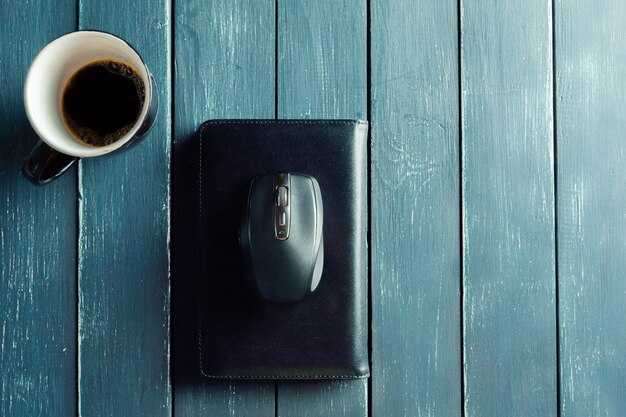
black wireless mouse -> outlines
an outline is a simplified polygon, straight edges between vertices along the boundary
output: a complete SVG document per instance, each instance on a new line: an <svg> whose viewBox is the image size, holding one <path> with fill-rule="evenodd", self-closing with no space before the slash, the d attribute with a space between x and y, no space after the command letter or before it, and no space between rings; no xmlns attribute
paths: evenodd
<svg viewBox="0 0 626 417"><path fill-rule="evenodd" d="M262 298L273 303L286 303L298 301L314 290L320 282L324 260L323 221L323 207L320 187L316 179L308 175L291 173L281 173L253 178L251 182L241 221L240 242L243 257L244 273L249 285Z"/></svg>

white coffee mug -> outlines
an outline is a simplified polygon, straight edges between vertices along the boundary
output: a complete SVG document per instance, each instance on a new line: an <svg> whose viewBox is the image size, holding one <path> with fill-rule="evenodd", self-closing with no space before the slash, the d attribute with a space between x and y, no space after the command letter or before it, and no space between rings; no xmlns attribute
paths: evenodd
<svg viewBox="0 0 626 417"><path fill-rule="evenodd" d="M78 31L61 36L50 43L39 53L31 65L26 78L24 89L24 101L26 113L30 123L41 140L33 150L24 165L24 173L29 180L38 185L46 184L54 180L64 172L79 158L96 157L127 148L147 133L154 122L158 109L158 95L153 78L140 55L125 41L111 34L98 31ZM135 69L143 81L145 88L145 96L138 118L128 132L112 143L99 147L89 146L78 141L72 134L64 121L62 101L64 90L70 78L86 65L103 59L110 59L122 62Z"/></svg>

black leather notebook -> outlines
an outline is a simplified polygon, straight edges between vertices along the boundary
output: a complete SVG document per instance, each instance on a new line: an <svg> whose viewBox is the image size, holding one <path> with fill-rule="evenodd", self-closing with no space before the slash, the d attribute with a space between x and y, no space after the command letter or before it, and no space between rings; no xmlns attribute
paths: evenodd
<svg viewBox="0 0 626 417"><path fill-rule="evenodd" d="M203 375L216 378L327 379L369 377L367 294L368 279L367 246L367 122L347 120L217 120L205 122L199 129L198 203L199 313L200 368ZM254 177L278 172L293 172L311 175L319 181L324 207L324 268L318 288L302 300L287 304L275 304L260 299L248 286L243 276L242 258L238 238L240 219L251 181Z"/></svg>

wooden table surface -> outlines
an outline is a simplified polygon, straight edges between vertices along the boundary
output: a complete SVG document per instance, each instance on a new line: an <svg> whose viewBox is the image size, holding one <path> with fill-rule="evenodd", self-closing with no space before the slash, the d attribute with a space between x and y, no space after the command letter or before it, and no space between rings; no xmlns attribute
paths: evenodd
<svg viewBox="0 0 626 417"><path fill-rule="evenodd" d="M359 0L108 0L32 0L0 3L0 275L0 416L27 416L477 416L624 416L626 403L626 121L623 108L626 91L626 4L621 0L511 0ZM370 269L371 379L355 381L217 381L200 378L196 365L195 306L189 242L184 231L194 220L189 203L193 134L202 121L214 118L365 118L371 121ZM37 140L26 119L21 96L26 70L38 51L55 37L81 28L109 31L131 42L145 58L157 81L161 106L156 124L143 144L120 156L82 161L52 185L35 188L20 175L21 164Z"/></svg>

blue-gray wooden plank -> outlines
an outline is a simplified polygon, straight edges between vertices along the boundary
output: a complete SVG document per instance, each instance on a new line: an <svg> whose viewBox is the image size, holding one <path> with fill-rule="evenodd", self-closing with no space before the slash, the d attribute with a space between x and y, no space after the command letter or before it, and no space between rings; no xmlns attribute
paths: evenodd
<svg viewBox="0 0 626 417"><path fill-rule="evenodd" d="M360 0L322 0L314 2L299 0L295 1L278 1L277 32L278 57L277 116L282 119L323 118L367 118L367 3ZM367 380L346 381L281 381L277 383L277 417L324 416L367 416Z"/></svg>
<svg viewBox="0 0 626 417"><path fill-rule="evenodd" d="M555 59L556 79L557 199L561 383L561 417L624 415L626 408L626 275L626 154L624 104L626 93L626 32L623 25L626 20L626 3L616 0L600 2L589 0L570 2L559 0L555 2Z"/></svg>
<svg viewBox="0 0 626 417"><path fill-rule="evenodd" d="M274 0L253 1L241 0L200 1L193 0L174 3L175 27L174 127L173 214L173 257L174 405L175 416L218 416L229 415L259 417L274 416L274 384L270 381L230 381L210 380L200 376L198 358L196 280L195 269L196 261L194 247L197 215L195 206L197 150L194 134L203 120L219 118L272 118L274 114L274 81L275 7Z"/></svg>
<svg viewBox="0 0 626 417"><path fill-rule="evenodd" d="M502 415L547 417L557 415L554 205L552 80L551 3L543 0L498 2L491 0L461 1L461 40L463 236L465 415L469 417Z"/></svg>
<svg viewBox="0 0 626 417"><path fill-rule="evenodd" d="M21 174L21 165L38 139L27 120L22 101L23 85L28 67L40 49L53 39L76 28L75 1L42 0L35 4L24 2L0 2L0 73L2 77L0 102L0 231L0 415L16 417L75 415L76 409L76 209L76 171L73 167L62 178L44 188L32 186Z"/></svg>
<svg viewBox="0 0 626 417"><path fill-rule="evenodd" d="M128 152L106 158L79 161L79 303L78 308L79 354L79 416L169 416L171 405L169 358L170 321L169 254L170 90L170 1L101 1L79 0L79 25L81 29L96 29L110 32L123 38L136 48L145 60L156 80L160 106L156 122L142 143Z"/></svg>
<svg viewBox="0 0 626 417"><path fill-rule="evenodd" d="M461 411L460 294L459 130L457 22L457 2L452 0L419 2L408 7L405 1L371 0L371 23L372 227L372 415L379 416L459 416Z"/></svg>

